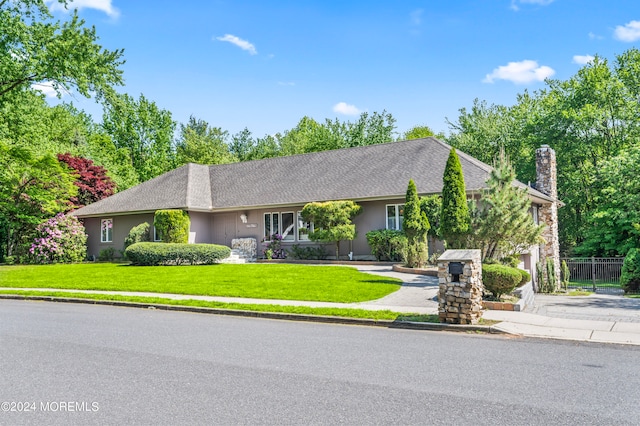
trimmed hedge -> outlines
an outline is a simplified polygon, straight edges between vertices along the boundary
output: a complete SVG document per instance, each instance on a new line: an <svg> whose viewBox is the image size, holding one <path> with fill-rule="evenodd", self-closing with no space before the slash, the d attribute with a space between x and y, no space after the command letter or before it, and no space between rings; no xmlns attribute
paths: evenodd
<svg viewBox="0 0 640 426"><path fill-rule="evenodd" d="M520 283L524 278L521 270L504 265L494 264L487 264L482 266L482 278L485 288L492 293L498 301L502 295L512 292Z"/></svg>
<svg viewBox="0 0 640 426"><path fill-rule="evenodd" d="M161 265L212 264L216 263L220 260L226 258L230 255L231 251L230 247L212 244L190 244L168 243L141 242L129 246L125 251L126 256L133 264L147 266Z"/></svg>

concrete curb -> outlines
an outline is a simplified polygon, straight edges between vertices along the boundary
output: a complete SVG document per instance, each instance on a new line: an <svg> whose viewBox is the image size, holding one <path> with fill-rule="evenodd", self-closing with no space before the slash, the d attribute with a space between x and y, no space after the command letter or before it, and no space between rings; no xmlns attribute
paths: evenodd
<svg viewBox="0 0 640 426"><path fill-rule="evenodd" d="M135 308L198 313L282 320L312 322L334 324L369 326L402 329L459 332L480 332L494 334L513 334L494 326L445 324L441 323L430 323L352 318L321 316L305 314L248 311L227 309L145 303L74 298L47 296L29 296L5 294L0 294L0 299L44 301L51 302L88 304Z"/></svg>

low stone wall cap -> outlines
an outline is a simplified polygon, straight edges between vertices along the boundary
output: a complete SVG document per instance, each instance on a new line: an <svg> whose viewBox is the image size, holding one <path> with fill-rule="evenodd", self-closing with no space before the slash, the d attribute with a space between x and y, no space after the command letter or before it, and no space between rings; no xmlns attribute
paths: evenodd
<svg viewBox="0 0 640 426"><path fill-rule="evenodd" d="M457 249L455 250L446 250L438 259L438 261L446 260L447 261L460 261L480 259L481 255L481 251L478 249Z"/></svg>

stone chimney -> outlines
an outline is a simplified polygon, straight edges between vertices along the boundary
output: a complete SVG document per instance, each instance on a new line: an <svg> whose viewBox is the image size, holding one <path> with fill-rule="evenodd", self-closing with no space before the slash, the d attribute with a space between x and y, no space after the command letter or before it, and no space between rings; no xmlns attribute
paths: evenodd
<svg viewBox="0 0 640 426"><path fill-rule="evenodd" d="M543 274L546 279L547 273L546 263L548 258L553 259L555 269L556 289L560 284L560 258L559 254L557 186L557 178L556 155L554 150L547 145L543 145L536 150L536 189L552 198L553 202L541 205L538 211L539 222L546 225L542 235L546 242L540 246L540 260L543 266Z"/></svg>

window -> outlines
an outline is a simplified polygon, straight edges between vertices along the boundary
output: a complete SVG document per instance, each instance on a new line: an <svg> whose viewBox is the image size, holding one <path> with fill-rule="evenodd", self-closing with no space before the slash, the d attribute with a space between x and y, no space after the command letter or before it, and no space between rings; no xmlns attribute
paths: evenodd
<svg viewBox="0 0 640 426"><path fill-rule="evenodd" d="M280 234L280 214L276 212L272 213L264 213L264 232L263 237L265 241L270 241L273 234Z"/></svg>
<svg viewBox="0 0 640 426"><path fill-rule="evenodd" d="M264 213L264 230L263 237L264 241L270 241L272 235L277 234L281 235L283 241L309 241L309 233L313 231L313 224L303 220L300 210L296 212L274 212Z"/></svg>
<svg viewBox="0 0 640 426"><path fill-rule="evenodd" d="M111 219L102 219L101 222L101 242L105 243L106 242L112 242L113 236L113 220Z"/></svg>
<svg viewBox="0 0 640 426"><path fill-rule="evenodd" d="M162 241L162 237L160 233L154 225L153 228L153 241L156 242Z"/></svg>
<svg viewBox="0 0 640 426"><path fill-rule="evenodd" d="M289 241L293 241L295 238L295 232L294 227L295 225L294 220L294 216L293 212L285 212L281 214L282 218L282 240Z"/></svg>
<svg viewBox="0 0 640 426"><path fill-rule="evenodd" d="M403 217L404 211L404 204L396 204L392 205L386 205L386 228L394 230L402 230Z"/></svg>
<svg viewBox="0 0 640 426"><path fill-rule="evenodd" d="M297 235L298 241L309 241L309 233L313 231L313 224L310 222L305 222L302 216L301 211L297 211Z"/></svg>

